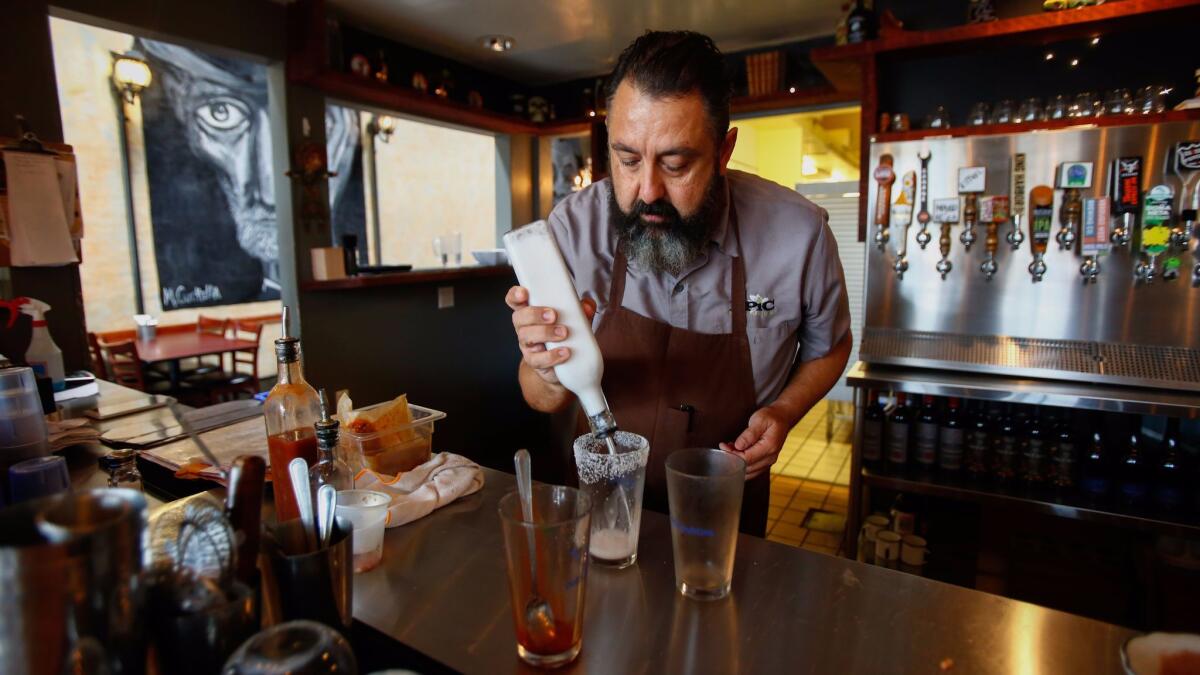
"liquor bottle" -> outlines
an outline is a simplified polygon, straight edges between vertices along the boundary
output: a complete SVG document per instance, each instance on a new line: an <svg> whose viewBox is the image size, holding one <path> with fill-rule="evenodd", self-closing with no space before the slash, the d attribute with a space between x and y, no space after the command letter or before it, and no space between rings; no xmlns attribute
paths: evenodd
<svg viewBox="0 0 1200 675"><path fill-rule="evenodd" d="M1014 415L1011 405L1006 404L996 423L993 437L992 468L992 473L997 482L1006 483L1015 477L1016 473L1019 444L1018 439L1018 424L1021 418Z"/></svg>
<svg viewBox="0 0 1200 675"><path fill-rule="evenodd" d="M1041 407L1035 407L1031 416L1027 418L1023 433L1021 444L1020 477L1026 484L1033 485L1042 483L1045 479L1046 449L1046 438L1048 434L1048 428L1053 428L1053 424L1043 420Z"/></svg>
<svg viewBox="0 0 1200 675"><path fill-rule="evenodd" d="M973 480L981 480L987 473L989 468L990 426L986 410L982 401L975 401L973 406L969 406L969 420L966 441L965 466L968 477Z"/></svg>
<svg viewBox="0 0 1200 675"><path fill-rule="evenodd" d="M841 12L839 20L835 27L835 45L841 46L847 44L848 36L848 29L847 25L850 6L848 3L841 5Z"/></svg>
<svg viewBox="0 0 1200 675"><path fill-rule="evenodd" d="M939 466L943 474L947 477L957 477L961 472L963 465L965 426L960 408L960 400L956 397L950 397L947 402L947 409L939 429Z"/></svg>
<svg viewBox="0 0 1200 675"><path fill-rule="evenodd" d="M856 0L853 8L847 18L847 44L854 44L864 42L875 38L876 33L875 16L874 12L865 6L864 0Z"/></svg>
<svg viewBox="0 0 1200 675"><path fill-rule="evenodd" d="M297 457L304 458L310 466L316 463L318 456L314 425L320 418L318 393L304 380L301 360L299 339L289 335L288 326L289 308L285 306L283 312L283 336L274 341L278 365L278 381L269 393L263 407L268 443L269 459L277 521L282 522L299 517L287 464Z"/></svg>
<svg viewBox="0 0 1200 675"><path fill-rule="evenodd" d="M1094 504L1104 502L1108 497L1111 489L1112 471L1108 455L1105 451L1103 437L1101 431L1094 431L1089 447L1082 457L1079 485L1085 499Z"/></svg>
<svg viewBox="0 0 1200 675"><path fill-rule="evenodd" d="M1073 417L1069 411L1064 416L1057 428L1055 443L1052 455L1052 464L1053 470L1051 480L1055 487L1064 491L1075 486L1075 468L1076 456L1075 427Z"/></svg>
<svg viewBox="0 0 1200 675"><path fill-rule="evenodd" d="M1140 438L1136 430L1130 434L1128 445L1119 464L1119 488L1118 493L1121 505L1125 507L1136 508L1144 506L1148 492L1148 474L1149 463L1140 448Z"/></svg>
<svg viewBox="0 0 1200 675"><path fill-rule="evenodd" d="M932 476L937 466L937 458L939 427L935 398L930 395L925 395L914 426L914 456L916 467L921 476L928 478Z"/></svg>
<svg viewBox="0 0 1200 675"><path fill-rule="evenodd" d="M320 419L313 425L318 449L318 461L310 470L310 485L315 497L316 492L322 485L330 485L339 491L354 488L353 474L349 466L337 454L340 434L338 421L330 417L326 391L322 390L320 394Z"/></svg>
<svg viewBox="0 0 1200 675"><path fill-rule="evenodd" d="M875 390L868 390L867 403L863 413L862 454L862 458L865 465L872 469L878 469L883 459L883 436L884 412L878 394Z"/></svg>
<svg viewBox="0 0 1200 675"><path fill-rule="evenodd" d="M1183 463L1183 456L1178 446L1178 438L1179 418L1168 418L1165 436L1163 440L1162 455L1156 466L1153 492L1155 505L1164 512L1177 512L1183 510L1185 497L1186 478Z"/></svg>
<svg viewBox="0 0 1200 675"><path fill-rule="evenodd" d="M896 405L886 423L886 434L887 464L888 470L897 473L903 473L907 466L911 436L911 425L913 414L911 406L913 399L908 397L903 393L896 393Z"/></svg>

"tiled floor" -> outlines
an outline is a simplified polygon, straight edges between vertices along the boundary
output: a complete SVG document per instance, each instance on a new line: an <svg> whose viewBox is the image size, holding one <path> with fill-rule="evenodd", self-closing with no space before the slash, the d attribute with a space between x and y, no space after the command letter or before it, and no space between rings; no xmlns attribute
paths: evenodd
<svg viewBox="0 0 1200 675"><path fill-rule="evenodd" d="M841 534L806 529L804 525L810 510L821 510L844 515L847 511L852 420L848 418L848 410L835 408L838 413L832 420L832 437L827 440L830 404L823 400L813 408L790 434L777 462L772 468L770 507L768 519L768 539L831 555L838 555L841 547Z"/></svg>

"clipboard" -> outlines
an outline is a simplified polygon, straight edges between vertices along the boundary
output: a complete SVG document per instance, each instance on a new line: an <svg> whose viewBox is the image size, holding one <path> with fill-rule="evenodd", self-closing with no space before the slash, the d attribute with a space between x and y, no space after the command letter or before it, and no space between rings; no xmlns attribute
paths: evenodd
<svg viewBox="0 0 1200 675"><path fill-rule="evenodd" d="M27 126L23 118L18 116L17 121L22 133L18 137L0 136L0 152L7 153L17 152L53 156L56 161L69 164L74 177L74 185L70 208L71 213L66 219L76 258L82 262L82 249L80 241L84 234L76 159L71 145L60 143L49 143L41 141ZM8 191L8 180L4 163L0 160L0 266L10 267L12 263L11 249L7 221L9 196Z"/></svg>

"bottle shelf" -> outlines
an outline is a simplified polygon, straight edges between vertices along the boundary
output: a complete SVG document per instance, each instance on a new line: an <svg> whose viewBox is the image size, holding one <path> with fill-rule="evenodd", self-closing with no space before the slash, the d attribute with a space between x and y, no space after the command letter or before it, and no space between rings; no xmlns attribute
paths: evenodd
<svg viewBox="0 0 1200 675"><path fill-rule="evenodd" d="M892 53L940 51L944 52L989 49L1001 44L1040 44L1098 34L1114 28L1127 29L1151 22L1189 20L1200 17L1200 3L1195 0L1125 0L1100 5L1056 12L1044 12L980 23L933 30L915 31L886 29L878 39L863 43L812 49L811 58L819 68L835 63L861 61L876 55Z"/></svg>
<svg viewBox="0 0 1200 675"><path fill-rule="evenodd" d="M1200 121L1200 108L1187 110L1174 110L1144 115L1117 115L1086 118L1069 118L1023 123L992 124L975 126L960 126L935 129L924 129L899 132L888 132L873 134L870 141L878 143L910 141L926 138L948 138L1036 132L1075 128L1087 128L1110 127L1183 121Z"/></svg>
<svg viewBox="0 0 1200 675"><path fill-rule="evenodd" d="M1020 510L1174 536L1191 537L1200 536L1200 524L1195 516L1188 513L1165 515L1152 510L1120 510L1111 505L1090 505L1077 493L1057 494L1052 486L1027 486L1016 480L1011 486L985 482L951 481L940 477L928 478L894 474L872 470L865 467L861 470L863 483L868 486L933 497L964 501L1000 508Z"/></svg>

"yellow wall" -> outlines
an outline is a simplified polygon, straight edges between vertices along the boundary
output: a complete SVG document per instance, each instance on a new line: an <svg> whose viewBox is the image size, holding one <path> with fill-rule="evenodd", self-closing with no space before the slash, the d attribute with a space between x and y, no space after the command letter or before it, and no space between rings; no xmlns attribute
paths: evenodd
<svg viewBox="0 0 1200 675"><path fill-rule="evenodd" d="M117 109L111 86L111 51L124 51L132 45L133 36L51 17L50 23L65 141L74 146L78 169L80 195L85 232L80 270L87 330L98 332L133 328L135 305L129 252ZM280 312L280 302L274 301L196 309L162 311L141 132L140 108L132 107L128 141L145 311L159 317L161 324L194 323L198 315L233 318ZM274 359L270 349L260 350L260 373L274 373ZM264 346L278 336L279 325L268 325L263 334Z"/></svg>
<svg viewBox="0 0 1200 675"><path fill-rule="evenodd" d="M382 264L411 264L417 268L441 266L441 260L434 255L432 243L435 236L458 232L462 235L462 265L474 265L470 250L496 248L496 177L495 138L488 134L472 132L396 117L395 130L388 142L375 140L381 227ZM360 121L365 127L370 117L364 112Z"/></svg>
<svg viewBox="0 0 1200 675"><path fill-rule="evenodd" d="M731 168L749 172L793 189L797 183L858 180L858 108L854 107L733 120L730 125L738 129L738 138L730 164ZM813 173L805 175L803 160L804 155L810 155Z"/></svg>

